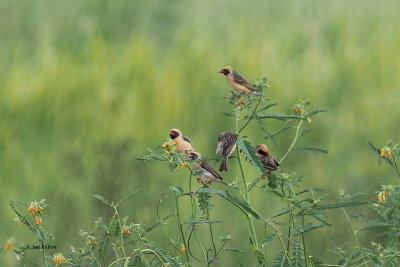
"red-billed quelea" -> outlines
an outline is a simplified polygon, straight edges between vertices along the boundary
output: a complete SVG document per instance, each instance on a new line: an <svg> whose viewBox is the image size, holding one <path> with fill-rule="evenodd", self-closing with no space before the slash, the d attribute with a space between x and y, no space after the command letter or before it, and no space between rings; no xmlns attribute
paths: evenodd
<svg viewBox="0 0 400 267"><path fill-rule="evenodd" d="M223 132L219 134L218 139L218 143L217 147L216 154L219 154L224 157L224 158L221 163L219 170L220 172L225 171L227 171L227 163L229 158L235 149L236 147L237 134L230 132Z"/></svg>
<svg viewBox="0 0 400 267"><path fill-rule="evenodd" d="M187 154L193 152L194 150L191 140L187 137L182 135L181 131L178 129L171 129L169 133L170 138L173 139L173 140L176 145L176 149L181 152L185 154Z"/></svg>
<svg viewBox="0 0 400 267"><path fill-rule="evenodd" d="M281 169L279 164L276 160L271 154L270 156L267 146L264 144L258 144L255 149L256 153L256 154L260 159L260 160L264 167L268 172L270 174L274 171L278 170L279 172Z"/></svg>
<svg viewBox="0 0 400 267"><path fill-rule="evenodd" d="M193 169L198 175L201 179L201 180L205 180L209 184L213 181L221 182L222 183L226 185L228 184L222 179L222 178L211 166L207 161L203 160L201 161L197 161L192 164L193 168ZM192 152L187 156L193 160L201 160L202 157L200 153L196 152Z"/></svg>
<svg viewBox="0 0 400 267"><path fill-rule="evenodd" d="M232 67L228 66L223 68L218 72L224 74L227 80L230 85L235 91L239 93L260 95L262 93L255 88L243 77L235 71Z"/></svg>

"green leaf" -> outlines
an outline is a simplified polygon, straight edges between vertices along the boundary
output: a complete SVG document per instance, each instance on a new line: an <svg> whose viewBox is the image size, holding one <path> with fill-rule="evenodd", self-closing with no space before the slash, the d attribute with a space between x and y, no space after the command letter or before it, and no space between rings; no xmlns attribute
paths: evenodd
<svg viewBox="0 0 400 267"><path fill-rule="evenodd" d="M41 242L45 242L46 236L45 238L45 234L42 229L41 230L40 228L36 230L36 235Z"/></svg>
<svg viewBox="0 0 400 267"><path fill-rule="evenodd" d="M255 179L249 184L247 191L247 192L251 192L250 191L258 182L262 180L261 177L259 177Z"/></svg>
<svg viewBox="0 0 400 267"><path fill-rule="evenodd" d="M220 112L226 116L231 117L236 117L236 114L233 112L227 113L229 112Z"/></svg>
<svg viewBox="0 0 400 267"><path fill-rule="evenodd" d="M242 210L242 212L251 214L252 215L257 219L260 219L261 217L252 207L249 203L243 200L243 201L234 196L230 195L228 191L227 192L226 190L224 195L220 195L229 201L237 207Z"/></svg>
<svg viewBox="0 0 400 267"><path fill-rule="evenodd" d="M237 139L237 144L240 151L241 152L245 154L245 160L246 160L257 170L262 173L266 172L265 171L263 166L259 158L260 157L257 157L255 153L255 149L251 144L250 142L239 137Z"/></svg>
<svg viewBox="0 0 400 267"><path fill-rule="evenodd" d="M271 219L274 218L278 217L287 213L291 210L287 205L286 207L284 207L277 209L273 211L272 212L269 218Z"/></svg>
<svg viewBox="0 0 400 267"><path fill-rule="evenodd" d="M313 256L308 256L309 260L311 263L312 267L322 267L326 265L322 262L322 261L317 258L316 258Z"/></svg>
<svg viewBox="0 0 400 267"><path fill-rule="evenodd" d="M186 221L183 223L190 224L210 224L217 223L221 223L224 221L216 220L192 220L190 221Z"/></svg>
<svg viewBox="0 0 400 267"><path fill-rule="evenodd" d="M32 215L27 212L29 205L23 202L19 201L10 200L9 203L11 207L14 212L23 223L27 226L30 231L34 232L38 229L38 225L36 224Z"/></svg>
<svg viewBox="0 0 400 267"><path fill-rule="evenodd" d="M313 230L324 226L324 224L320 224L311 223L304 225L303 229L301 225L300 225L296 228L299 229L300 231L303 230L304 232L308 232ZM297 233L293 235L299 235L302 233L300 232Z"/></svg>
<svg viewBox="0 0 400 267"><path fill-rule="evenodd" d="M341 202L318 205L313 208L315 210L320 210L333 209L346 207L363 205L369 203L365 201L350 201L348 202Z"/></svg>
<svg viewBox="0 0 400 267"><path fill-rule="evenodd" d="M263 241L263 245L262 243L261 248L263 248L273 241L277 235L278 234L273 233L275 234L271 234L267 235Z"/></svg>
<svg viewBox="0 0 400 267"><path fill-rule="evenodd" d="M179 197L184 194L184 189L183 191L182 187L178 186L170 186L169 188L174 191L176 192L177 197Z"/></svg>
<svg viewBox="0 0 400 267"><path fill-rule="evenodd" d="M141 192L141 189L140 189L136 190L136 191L129 194L123 197L118 201L117 206L122 204L126 201L130 199L135 196Z"/></svg>
<svg viewBox="0 0 400 267"><path fill-rule="evenodd" d="M263 266L265 266L263 265L267 262L266 261L264 254L257 249L258 250L255 250L256 255L258 260L258 263Z"/></svg>
<svg viewBox="0 0 400 267"><path fill-rule="evenodd" d="M112 206L104 197L98 194L93 194L92 196L97 199L110 206Z"/></svg>
<svg viewBox="0 0 400 267"><path fill-rule="evenodd" d="M385 222L377 221L369 221L360 225L360 227L358 231L362 231L368 229L380 227L393 227L394 225Z"/></svg>
<svg viewBox="0 0 400 267"><path fill-rule="evenodd" d="M324 153L328 153L328 151L324 149L309 147L301 147L299 148L295 148L292 150L297 151L306 151L313 152Z"/></svg>
<svg viewBox="0 0 400 267"><path fill-rule="evenodd" d="M318 109L315 109L311 111L308 113L308 117L310 117L318 113L322 112L326 112L328 110L326 109L316 108Z"/></svg>
<svg viewBox="0 0 400 267"><path fill-rule="evenodd" d="M181 265L181 264L176 258L171 255L166 251L160 248L159 248L152 244L146 241L145 240L144 244L166 262L163 263L168 263L173 266L178 267L182 266Z"/></svg>
<svg viewBox="0 0 400 267"><path fill-rule="evenodd" d="M273 267L292 267L289 264L283 251L282 250L274 260L272 266Z"/></svg>
<svg viewBox="0 0 400 267"><path fill-rule="evenodd" d="M276 103L272 103L267 105L259 110L259 112L261 112L270 108L276 105L278 105L277 101Z"/></svg>
<svg viewBox="0 0 400 267"><path fill-rule="evenodd" d="M154 224L145 230L145 235L147 235L154 231L159 227L167 220L175 215L174 213L171 213L169 214L165 217L163 218L158 222Z"/></svg>
<svg viewBox="0 0 400 267"><path fill-rule="evenodd" d="M224 248L224 251L228 251L240 253L245 253L241 250L236 248L227 247L229 248Z"/></svg>
<svg viewBox="0 0 400 267"><path fill-rule="evenodd" d="M257 113L257 115L256 116L261 119L271 119L269 118L281 120L292 119L303 120L307 120L307 118L303 116L299 115L287 115L283 113L279 112L274 112L276 113L269 113L263 114Z"/></svg>
<svg viewBox="0 0 400 267"><path fill-rule="evenodd" d="M322 214L314 212L309 212L308 215L311 216L320 221L324 224L328 226L332 226Z"/></svg>
<svg viewBox="0 0 400 267"><path fill-rule="evenodd" d="M104 260L106 256L107 247L109 243L110 239L109 240L109 236L106 232L101 239L100 239L98 251L98 257L100 261L104 261Z"/></svg>

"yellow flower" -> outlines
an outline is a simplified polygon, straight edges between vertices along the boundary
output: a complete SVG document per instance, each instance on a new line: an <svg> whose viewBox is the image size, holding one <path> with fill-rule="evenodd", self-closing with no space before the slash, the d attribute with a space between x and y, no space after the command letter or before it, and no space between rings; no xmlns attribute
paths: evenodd
<svg viewBox="0 0 400 267"><path fill-rule="evenodd" d="M185 162L181 162L181 166L185 168L187 167L187 163Z"/></svg>
<svg viewBox="0 0 400 267"><path fill-rule="evenodd" d="M121 229L121 233L125 235L129 235L130 233L130 231L128 227L125 226Z"/></svg>
<svg viewBox="0 0 400 267"><path fill-rule="evenodd" d="M390 156L392 156L392 151L388 146L386 149L387 154Z"/></svg>
<svg viewBox="0 0 400 267"><path fill-rule="evenodd" d="M57 264L59 266L65 261L65 257L60 253L56 253L58 254L54 254L53 258L53 262Z"/></svg>
<svg viewBox="0 0 400 267"><path fill-rule="evenodd" d="M377 197L378 197L378 203L380 203L386 200L386 192L384 191L382 192L380 192Z"/></svg>
<svg viewBox="0 0 400 267"><path fill-rule="evenodd" d="M179 252L182 254L184 254L186 251L186 249L184 245L181 245L179 248Z"/></svg>
<svg viewBox="0 0 400 267"><path fill-rule="evenodd" d="M13 239L8 239L6 242L5 246L4 244L4 250L12 250L14 246L15 242Z"/></svg>
<svg viewBox="0 0 400 267"><path fill-rule="evenodd" d="M93 245L91 244L96 245L99 244L97 242L92 240L93 239L89 239L88 243L90 244L88 245Z"/></svg>
<svg viewBox="0 0 400 267"><path fill-rule="evenodd" d="M383 147L380 151L380 155L381 157L385 157L385 153Z"/></svg>
<svg viewBox="0 0 400 267"><path fill-rule="evenodd" d="M42 221L41 218L35 217L35 218L34 222L39 225L42 225Z"/></svg>

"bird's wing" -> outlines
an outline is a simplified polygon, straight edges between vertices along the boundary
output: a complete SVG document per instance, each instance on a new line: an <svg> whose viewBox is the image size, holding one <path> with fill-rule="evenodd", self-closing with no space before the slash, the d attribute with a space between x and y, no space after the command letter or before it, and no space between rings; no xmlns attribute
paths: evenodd
<svg viewBox="0 0 400 267"><path fill-rule="evenodd" d="M192 146L192 141L187 137L186 136L182 136L183 140L191 144Z"/></svg>
<svg viewBox="0 0 400 267"><path fill-rule="evenodd" d="M278 170L279 168L279 164L272 155L268 155L266 156L262 156L261 159L262 162L265 168L265 169L270 170Z"/></svg>
<svg viewBox="0 0 400 267"><path fill-rule="evenodd" d="M255 88L243 77L234 70L233 69L232 73L234 81L235 82L249 89L250 90L256 90L256 88Z"/></svg>
<svg viewBox="0 0 400 267"><path fill-rule="evenodd" d="M228 131L225 135L225 139L223 143L223 153L224 155L228 155L229 154L236 143L237 138L236 134L229 132Z"/></svg>
<svg viewBox="0 0 400 267"><path fill-rule="evenodd" d="M223 180L221 176L215 171L207 161L202 161L200 164L201 167L205 170L212 174L216 179Z"/></svg>

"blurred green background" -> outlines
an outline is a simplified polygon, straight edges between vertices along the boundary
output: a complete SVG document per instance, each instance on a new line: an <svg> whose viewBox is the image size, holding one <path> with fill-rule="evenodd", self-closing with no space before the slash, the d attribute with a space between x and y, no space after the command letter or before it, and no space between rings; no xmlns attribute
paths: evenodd
<svg viewBox="0 0 400 267"><path fill-rule="evenodd" d="M112 200L140 188L143 192L123 208L123 214L130 216L130 220L150 225L157 221L155 209L158 197L171 183L167 167L164 163L136 161L134 157L144 155L147 147L157 147L167 138L169 129L178 128L195 143L195 147L205 155L214 155L216 146L216 137L219 132L234 129L234 122L220 113L231 108L223 98L231 90L225 79L217 70L229 64L251 81L267 76L271 87L265 92L271 99L280 103L273 111L288 112L298 98L311 98L313 107L325 107L329 111L315 116L311 124L313 132L300 141L301 146L314 146L329 149L329 154L294 152L285 161L283 169L305 175L303 186L324 188L335 199L340 189L350 192L365 191L368 199L373 200L380 183L397 183L394 171L379 166L366 144L369 140L383 146L390 137L399 142L399 126L400 35L398 30L400 3L396 1L139 1L106 0L86 1L18 1L4 0L0 5L0 242L14 235L18 244L36 242L27 229L13 225L14 216L7 202L12 199L28 202L45 198L52 206L44 218L45 227L55 234L58 250L68 255L70 244L78 247L76 240L79 229L89 229L96 218L111 214L102 204L90 196L96 192ZM224 201L215 198L212 217L226 222L216 226L217 235L232 235L231 246L244 250L246 254L224 254L217 266L238 266L238 260L248 266L254 262L243 217ZM308 235L309 254L334 261L325 251L333 240L339 243L350 240L345 220L339 211L330 211L327 216L335 226L322 228ZM253 201L264 215L283 205L261 191L254 191ZM280 147L266 141L274 155L280 159L288 147L292 132L288 132ZM245 132L253 143L265 142L255 123ZM13 252L0 254L1 266L18 265ZM151 236L156 243L166 247L167 241L161 232ZM187 186L187 171L179 170L176 180ZM224 178L231 182L240 172L234 166ZM257 173L246 163L250 177L255 178ZM263 224L257 221L257 229L262 236ZM371 236L361 236L367 247ZM370 217L367 207L357 209ZM270 124L273 132L280 124ZM182 202L182 206L190 206L189 202Z"/></svg>

